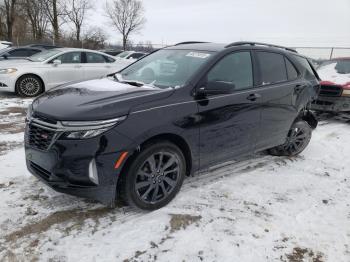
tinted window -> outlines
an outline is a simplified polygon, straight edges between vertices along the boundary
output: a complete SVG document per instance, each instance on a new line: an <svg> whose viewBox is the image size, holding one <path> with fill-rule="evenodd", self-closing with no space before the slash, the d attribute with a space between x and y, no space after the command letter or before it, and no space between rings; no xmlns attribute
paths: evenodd
<svg viewBox="0 0 350 262"><path fill-rule="evenodd" d="M60 60L62 64L68 64L77 63L81 63L81 52L69 52L55 58L54 60Z"/></svg>
<svg viewBox="0 0 350 262"><path fill-rule="evenodd" d="M237 52L239 53L234 53L226 56L214 66L211 70L208 75L208 81L218 81L229 82L235 85L236 90L242 89L253 86L253 78L251 57L250 52Z"/></svg>
<svg viewBox="0 0 350 262"><path fill-rule="evenodd" d="M103 55L98 54L94 53L86 53L87 64L88 63L106 63L106 61Z"/></svg>
<svg viewBox="0 0 350 262"><path fill-rule="evenodd" d="M135 53L131 54L128 58L129 59L138 59L144 56L146 54L140 53Z"/></svg>
<svg viewBox="0 0 350 262"><path fill-rule="evenodd" d="M32 49L28 50L28 57L38 53L42 51L39 50Z"/></svg>
<svg viewBox="0 0 350 262"><path fill-rule="evenodd" d="M16 50L9 51L10 56L13 57L27 57L28 55L27 49L14 49Z"/></svg>
<svg viewBox="0 0 350 262"><path fill-rule="evenodd" d="M293 80L297 78L298 77L298 73L296 69L292 63L286 58L285 57L287 72L288 76L288 80Z"/></svg>
<svg viewBox="0 0 350 262"><path fill-rule="evenodd" d="M286 81L287 79L287 73L284 58L284 56L276 53L266 52L258 52L257 54L259 61L261 73L261 84L265 85L270 84Z"/></svg>
<svg viewBox="0 0 350 262"><path fill-rule="evenodd" d="M295 56L297 59L302 65L304 70L303 75L307 78L314 78L315 76L314 72L310 64L306 58L298 56Z"/></svg>
<svg viewBox="0 0 350 262"><path fill-rule="evenodd" d="M115 62L115 59L114 59L110 57L104 56L104 60L105 59L107 63L111 63Z"/></svg>

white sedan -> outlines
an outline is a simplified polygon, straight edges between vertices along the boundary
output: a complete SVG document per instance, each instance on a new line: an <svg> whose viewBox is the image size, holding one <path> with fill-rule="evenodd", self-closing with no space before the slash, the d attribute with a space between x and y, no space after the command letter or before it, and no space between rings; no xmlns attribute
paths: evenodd
<svg viewBox="0 0 350 262"><path fill-rule="evenodd" d="M14 92L21 96L28 97L34 97L47 90L60 85L70 82L81 81L105 76L123 69L126 65L118 63L115 57L99 52L85 49L60 48L46 51L40 53L23 60L0 61L0 91L7 91Z"/></svg>

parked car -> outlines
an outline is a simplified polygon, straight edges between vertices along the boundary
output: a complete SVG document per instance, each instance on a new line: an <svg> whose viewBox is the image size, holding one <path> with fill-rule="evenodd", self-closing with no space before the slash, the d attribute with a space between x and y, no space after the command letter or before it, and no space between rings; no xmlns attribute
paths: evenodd
<svg viewBox="0 0 350 262"><path fill-rule="evenodd" d="M117 58L122 59L135 61L138 60L144 56L148 54L149 53L143 52L129 51L125 51L121 53L116 56Z"/></svg>
<svg viewBox="0 0 350 262"><path fill-rule="evenodd" d="M0 61L16 59L24 59L40 52L45 51L45 49L34 47L22 46L24 47L12 47L1 50L0 51ZM1 68L1 64L0 66Z"/></svg>
<svg viewBox="0 0 350 262"><path fill-rule="evenodd" d="M24 60L10 60L0 62L0 91L5 91L16 92L18 95L26 97L33 97L38 95L45 91L62 84L73 81L80 81L88 79L101 77L111 73L119 71L123 66L117 63L116 58L100 52L84 49L62 48L43 51Z"/></svg>
<svg viewBox="0 0 350 262"><path fill-rule="evenodd" d="M339 112L344 111L350 111L350 58L337 58L322 63L317 70L319 75L321 79L321 85L319 95L316 101L313 103L312 108L313 110L322 111Z"/></svg>
<svg viewBox="0 0 350 262"><path fill-rule="evenodd" d="M0 50L7 48L12 46L14 44L12 42L4 41L0 41Z"/></svg>
<svg viewBox="0 0 350 262"><path fill-rule="evenodd" d="M123 52L124 52L124 50L108 49L104 49L102 50L98 50L101 52L114 56L116 56Z"/></svg>
<svg viewBox="0 0 350 262"><path fill-rule="evenodd" d="M47 44L31 44L26 46L27 47L33 47L45 49L47 50L59 48L63 48L60 46L53 45Z"/></svg>
<svg viewBox="0 0 350 262"><path fill-rule="evenodd" d="M126 51L125 51L116 56L117 62L123 68L128 66L148 54L144 52Z"/></svg>
<svg viewBox="0 0 350 262"><path fill-rule="evenodd" d="M199 171L240 156L268 149L271 154L279 156L295 156L302 152L308 145L317 122L308 109L308 105L316 97L319 83L317 74L308 60L291 49L252 42L238 42L230 44L183 43L154 52L114 75L106 78L70 84L49 91L34 100L28 111L25 135L26 165L32 174L57 191L98 200L112 206L116 197L120 197L132 205L145 210L157 209L169 203L179 191L185 177Z"/></svg>

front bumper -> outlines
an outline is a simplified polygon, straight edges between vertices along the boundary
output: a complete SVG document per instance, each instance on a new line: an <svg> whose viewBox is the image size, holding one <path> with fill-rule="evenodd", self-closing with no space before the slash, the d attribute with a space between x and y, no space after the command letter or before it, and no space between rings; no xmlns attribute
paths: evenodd
<svg viewBox="0 0 350 262"><path fill-rule="evenodd" d="M16 92L15 91L15 87L17 76L16 74L0 74L0 91Z"/></svg>
<svg viewBox="0 0 350 262"><path fill-rule="evenodd" d="M350 111L350 97L343 97L345 96L339 97L335 97L319 96L316 101L312 102L311 109L317 111L340 112L349 111Z"/></svg>
<svg viewBox="0 0 350 262"><path fill-rule="evenodd" d="M29 134L29 128L27 124L26 131L26 139L25 148L27 168L34 176L38 178L51 188L59 192L95 200L109 206L113 206L116 198L116 187L122 168L115 169L115 164L122 153L126 151L126 145L131 143L131 141L117 132L111 130L98 137L89 139L77 140L62 140L58 139L46 150L39 149L34 145L29 143L27 137ZM92 160L95 160L98 179L98 185L89 176L89 166ZM123 150L114 150L119 147ZM116 141L119 143L117 148Z"/></svg>

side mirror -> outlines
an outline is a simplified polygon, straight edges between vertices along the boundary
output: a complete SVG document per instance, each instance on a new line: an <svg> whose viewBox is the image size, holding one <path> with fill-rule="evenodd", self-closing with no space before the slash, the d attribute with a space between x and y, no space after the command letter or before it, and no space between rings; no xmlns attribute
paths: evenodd
<svg viewBox="0 0 350 262"><path fill-rule="evenodd" d="M3 54L1 57L5 58L3 59L8 59L9 54L7 53Z"/></svg>
<svg viewBox="0 0 350 262"><path fill-rule="evenodd" d="M198 94L203 95L212 95L227 94L231 94L235 90L235 86L232 82L218 81L210 81L206 83L206 85L200 88L199 87Z"/></svg>
<svg viewBox="0 0 350 262"><path fill-rule="evenodd" d="M53 65L56 66L57 66L61 64L62 64L61 60L56 59L56 60L53 61Z"/></svg>

